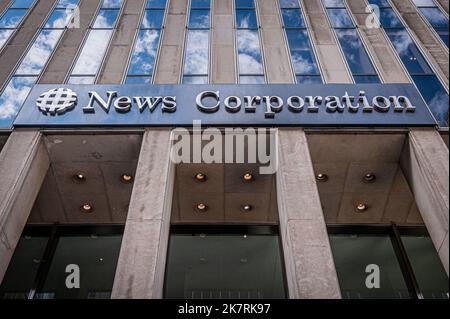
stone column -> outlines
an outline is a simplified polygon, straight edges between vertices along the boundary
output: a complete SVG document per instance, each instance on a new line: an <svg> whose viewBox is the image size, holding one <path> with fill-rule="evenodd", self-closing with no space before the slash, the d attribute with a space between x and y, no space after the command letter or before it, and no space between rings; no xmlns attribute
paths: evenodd
<svg viewBox="0 0 450 319"><path fill-rule="evenodd" d="M114 84L121 83L123 75L127 68L129 55L133 45L136 32L139 27L141 15L146 1L144 0L127 0L125 4L119 20L118 25L113 36L107 55L100 74L98 83L103 84Z"/></svg>
<svg viewBox="0 0 450 319"><path fill-rule="evenodd" d="M126 224L112 292L112 299L145 299L162 298L164 275L169 235L170 217L174 179L174 167L170 160L171 140L170 142L171 131L166 129L162 130L149 129L144 134Z"/></svg>
<svg viewBox="0 0 450 319"><path fill-rule="evenodd" d="M341 298L339 285L324 218L305 133L302 129L280 129L278 133L278 170L276 174L279 217L281 238L283 247L289 295L290 298L299 299L337 299Z"/></svg>
<svg viewBox="0 0 450 319"><path fill-rule="evenodd" d="M257 5L261 30L262 47L265 61L265 65L268 83L293 83L294 79L293 72L289 62L290 59L279 12L278 2L273 0L258 0Z"/></svg>
<svg viewBox="0 0 450 319"><path fill-rule="evenodd" d="M236 82L236 58L234 34L234 29L233 0L215 0L213 3L212 19L213 27L212 26L211 49L212 66L211 75L212 83L216 84L223 83L227 84Z"/></svg>
<svg viewBox="0 0 450 319"><path fill-rule="evenodd" d="M168 11L166 17L166 22L161 41L159 57L156 69L154 73L156 84L175 84L179 83L182 68L184 47L186 28L187 10L188 0L169 0Z"/></svg>
<svg viewBox="0 0 450 319"><path fill-rule="evenodd" d="M312 42L315 47L317 54L317 58L322 67L324 79L328 83L352 83L351 77L347 69L345 62L327 19L321 0L302 0L302 6L304 10L304 16L309 26Z"/></svg>
<svg viewBox="0 0 450 319"><path fill-rule="evenodd" d="M445 269L448 275L449 267L449 186L449 151L439 133L433 129L427 130L414 129L409 132L409 141L402 156L401 164L415 198L416 203Z"/></svg>
<svg viewBox="0 0 450 319"><path fill-rule="evenodd" d="M49 158L39 131L13 131L0 154L0 174L1 178L0 187L0 282L1 282L20 237L46 174L49 167Z"/></svg>

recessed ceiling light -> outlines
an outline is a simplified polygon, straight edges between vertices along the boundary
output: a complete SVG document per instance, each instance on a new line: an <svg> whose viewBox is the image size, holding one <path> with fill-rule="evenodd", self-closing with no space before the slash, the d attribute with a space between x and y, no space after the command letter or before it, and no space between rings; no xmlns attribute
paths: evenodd
<svg viewBox="0 0 450 319"><path fill-rule="evenodd" d="M198 181L202 182L206 181L206 175L202 173L198 173L195 175L195 179Z"/></svg>
<svg viewBox="0 0 450 319"><path fill-rule="evenodd" d="M86 203L81 206L81 210L85 213L91 213L93 210L93 208L91 204L87 203Z"/></svg>
<svg viewBox="0 0 450 319"><path fill-rule="evenodd" d="M86 181L86 178L84 174L82 173L78 173L73 176L73 180L77 183L82 183Z"/></svg>
<svg viewBox="0 0 450 319"><path fill-rule="evenodd" d="M357 203L356 210L356 211L360 213L365 212L368 208L368 206L364 203L359 203L358 205Z"/></svg>
<svg viewBox="0 0 450 319"><path fill-rule="evenodd" d="M197 204L197 209L202 212L205 212L207 208L207 207L204 203L201 203Z"/></svg>
<svg viewBox="0 0 450 319"><path fill-rule="evenodd" d="M245 212L250 212L252 210L252 206L248 204L242 206L242 210Z"/></svg>
<svg viewBox="0 0 450 319"><path fill-rule="evenodd" d="M132 175L128 174L124 173L126 174L122 174L121 179L122 182L126 183L130 183L134 180L133 179Z"/></svg>
<svg viewBox="0 0 450 319"><path fill-rule="evenodd" d="M254 178L252 174L248 173L247 173L243 175L243 179L245 182L249 182L254 180Z"/></svg>
<svg viewBox="0 0 450 319"><path fill-rule="evenodd" d="M376 179L376 175L371 173L368 173L364 175L363 181L369 183L373 183Z"/></svg>
<svg viewBox="0 0 450 319"><path fill-rule="evenodd" d="M328 179L328 175L322 173L318 173L316 176L316 180L320 182L326 182Z"/></svg>

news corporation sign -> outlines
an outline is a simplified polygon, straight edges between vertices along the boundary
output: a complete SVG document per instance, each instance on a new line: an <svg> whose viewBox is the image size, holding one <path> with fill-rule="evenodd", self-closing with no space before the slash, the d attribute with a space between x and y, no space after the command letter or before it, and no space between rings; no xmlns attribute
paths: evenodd
<svg viewBox="0 0 450 319"><path fill-rule="evenodd" d="M435 122L428 108L414 86L410 84L381 84L353 85L342 84L324 85L278 85L35 85L14 122L14 126L21 127L124 126L191 126L194 120L200 120L203 125L218 126L433 126Z"/></svg>

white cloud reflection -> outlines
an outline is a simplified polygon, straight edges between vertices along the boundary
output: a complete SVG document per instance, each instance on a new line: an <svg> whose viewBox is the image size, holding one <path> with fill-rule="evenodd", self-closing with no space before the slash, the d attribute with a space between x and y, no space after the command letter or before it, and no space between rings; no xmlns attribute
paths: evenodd
<svg viewBox="0 0 450 319"><path fill-rule="evenodd" d="M15 116L28 95L28 94L37 77L13 77L8 84L5 89L3 93L0 97L0 127L10 127Z"/></svg>
<svg viewBox="0 0 450 319"><path fill-rule="evenodd" d="M134 52L132 56L130 69L128 74L152 74L154 63L157 53L159 39L160 33L158 30L141 30L135 44Z"/></svg>
<svg viewBox="0 0 450 319"><path fill-rule="evenodd" d="M209 31L189 30L186 50L185 65L184 74L192 75L197 74L208 74L209 50L208 52L209 44Z"/></svg>
<svg viewBox="0 0 450 319"><path fill-rule="evenodd" d="M258 31L250 30L238 30L237 35L238 57L240 74L263 74L263 69L260 45Z"/></svg>
<svg viewBox="0 0 450 319"><path fill-rule="evenodd" d="M78 58L74 68L71 74L78 75L95 75L99 68L102 60L105 53L111 36L113 31L111 30L91 30L89 35Z"/></svg>

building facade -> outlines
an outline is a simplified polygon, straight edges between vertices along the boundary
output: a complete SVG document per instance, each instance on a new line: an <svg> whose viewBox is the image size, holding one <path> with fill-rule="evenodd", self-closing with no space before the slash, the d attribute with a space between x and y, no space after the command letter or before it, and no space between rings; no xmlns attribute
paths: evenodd
<svg viewBox="0 0 450 319"><path fill-rule="evenodd" d="M0 298L183 298L187 299L246 298L448 298L449 161L448 136L449 47L448 42L449 1L443 0L0 0L0 269Z"/></svg>

